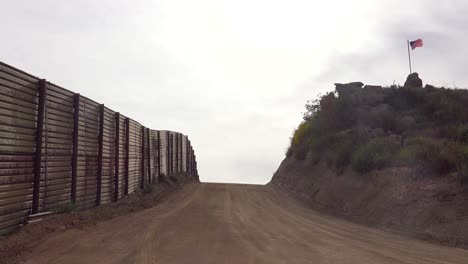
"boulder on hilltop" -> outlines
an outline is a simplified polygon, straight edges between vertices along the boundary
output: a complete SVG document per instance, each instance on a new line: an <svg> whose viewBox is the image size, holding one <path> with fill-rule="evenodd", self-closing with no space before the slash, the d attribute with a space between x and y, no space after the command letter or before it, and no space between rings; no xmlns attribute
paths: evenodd
<svg viewBox="0 0 468 264"><path fill-rule="evenodd" d="M418 73L416 72L409 74L404 84L404 87L418 87L422 88L423 86L422 80L419 77Z"/></svg>

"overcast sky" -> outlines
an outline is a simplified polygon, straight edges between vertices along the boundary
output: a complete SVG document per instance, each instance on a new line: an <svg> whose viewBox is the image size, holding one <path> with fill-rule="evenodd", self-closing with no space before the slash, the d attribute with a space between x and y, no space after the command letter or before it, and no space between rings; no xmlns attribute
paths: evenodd
<svg viewBox="0 0 468 264"><path fill-rule="evenodd" d="M210 0L184 1L178 0L156 1L144 0L136 1L96 0L62 1L58 0L20 1L0 0L0 60L105 104L112 109L128 116L151 128L175 130L189 135L197 155L201 180L220 182L267 183L281 162L293 131L300 121L304 103L318 94L333 90L333 82L361 81L368 84L382 84L403 83L409 71L406 44L406 39L424 38L425 47L415 50L413 69L419 73L425 83L448 86L467 87L468 30L468 2L464 0L411 0L377 0L278 1L240 0L232 1Z"/></svg>

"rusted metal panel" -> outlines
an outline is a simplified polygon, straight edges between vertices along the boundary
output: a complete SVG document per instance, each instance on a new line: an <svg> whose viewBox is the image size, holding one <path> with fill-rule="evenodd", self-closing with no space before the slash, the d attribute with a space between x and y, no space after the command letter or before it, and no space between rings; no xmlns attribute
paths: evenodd
<svg viewBox="0 0 468 264"><path fill-rule="evenodd" d="M157 131L157 167L158 175L157 173L158 180L159 182L161 175L161 159L162 161L161 155L162 151L161 150L161 132L159 131Z"/></svg>
<svg viewBox="0 0 468 264"><path fill-rule="evenodd" d="M174 155L173 153L174 163L174 173L178 173L178 135L179 134L175 133L173 135L174 142L173 149Z"/></svg>
<svg viewBox="0 0 468 264"><path fill-rule="evenodd" d="M115 113L115 147L116 145L115 152L115 180L115 188L114 192L115 200L116 202L119 198L119 181L120 181L119 177L120 167L119 168L120 160L120 115L117 111L117 113Z"/></svg>
<svg viewBox="0 0 468 264"><path fill-rule="evenodd" d="M147 142L146 147L147 155L146 160L148 172L148 183L152 183L151 165L152 155L151 157L151 152L150 135L150 129L148 128L146 128L146 138Z"/></svg>
<svg viewBox="0 0 468 264"><path fill-rule="evenodd" d="M73 144L73 149L72 168L72 172L71 193L71 199L72 203L76 203L76 198L77 180L77 176L78 154L78 131L79 125L80 99L80 95L75 93L74 98L74 123Z"/></svg>
<svg viewBox="0 0 468 264"><path fill-rule="evenodd" d="M170 149L170 134L168 130L166 133L166 160L167 176L170 175L171 172L170 167L171 166L170 159L171 161L170 154L171 154Z"/></svg>
<svg viewBox="0 0 468 264"><path fill-rule="evenodd" d="M130 132L129 130L130 126L130 122L129 118L126 118L125 121L125 154L125 188L124 193L126 196L129 192L129 177L130 169L129 171L130 163L129 155L130 151Z"/></svg>
<svg viewBox="0 0 468 264"><path fill-rule="evenodd" d="M82 111L80 111L80 120L84 120L80 124L79 139L81 152L79 150L79 157L82 165L82 169L85 173L78 183L78 188L83 191L77 194L80 207L88 208L97 205L97 188L99 149L99 121L100 113L98 104L86 97L81 97L80 104Z"/></svg>
<svg viewBox="0 0 468 264"><path fill-rule="evenodd" d="M142 154L141 149L141 132L142 126L137 122L131 119L129 121L129 139L130 137L129 144L129 182L128 187L129 191L127 192L131 193L141 186L141 158Z"/></svg>
<svg viewBox="0 0 468 264"><path fill-rule="evenodd" d="M39 195L40 187L41 165L42 152L43 130L44 115L45 105L46 87L46 83L45 79L39 81L39 98L38 111L36 139L35 165L34 170L33 196L32 209L33 214L37 213L39 208Z"/></svg>
<svg viewBox="0 0 468 264"><path fill-rule="evenodd" d="M0 234L8 231L24 221L29 210L35 207L34 211L57 210L71 202L75 203L81 208L87 208L119 199L138 188L143 187L145 182L157 182L162 173L168 174L181 171L193 163L196 171L196 160L190 161L186 151L187 143L182 134L169 131L158 131L145 128L137 122L121 115L88 98L78 95L53 83L42 81L44 95L41 100L38 78L0 62ZM42 135L37 134L42 129Z"/></svg>
<svg viewBox="0 0 468 264"><path fill-rule="evenodd" d="M118 190L119 188L118 195L118 199L122 199L126 194L125 193L125 185L126 163L126 155L127 157L126 148L126 121L127 117L123 116L125 115L120 114L119 123L119 145L117 146L119 149L119 176L118 178L119 184Z"/></svg>
<svg viewBox="0 0 468 264"><path fill-rule="evenodd" d="M98 168L97 189L97 205L101 205L101 193L102 177L103 169L102 165L103 159L103 140L104 134L103 136L104 128L104 104L100 104L99 121L99 141L98 164Z"/></svg>
<svg viewBox="0 0 468 264"><path fill-rule="evenodd" d="M140 188L144 189L143 188L145 183L145 174L146 170L145 163L146 156L145 149L145 127L142 127L141 132L141 136L142 140L141 141L141 151L142 155L141 160L141 183Z"/></svg>
<svg viewBox="0 0 468 264"><path fill-rule="evenodd" d="M179 172L183 172L183 136L180 132L179 135Z"/></svg>
<svg viewBox="0 0 468 264"><path fill-rule="evenodd" d="M116 168L115 163L116 144L115 140L116 134L116 123L115 112L104 106L103 125L102 160L101 191L101 204L106 204L115 201L115 186L116 182L115 171Z"/></svg>
<svg viewBox="0 0 468 264"><path fill-rule="evenodd" d="M169 137L170 139L170 157L170 174L173 174L174 172L174 141L174 135L171 133Z"/></svg>
<svg viewBox="0 0 468 264"><path fill-rule="evenodd" d="M62 116L72 115L75 116L75 101L74 94L60 87L48 82L45 109L43 147L40 196L40 211L60 210L64 205L69 204L73 197L72 186L74 181L73 168L73 157L74 147L73 136L75 132L75 123L74 118L66 118ZM61 163L56 163L58 158ZM79 106L78 101L76 105Z"/></svg>

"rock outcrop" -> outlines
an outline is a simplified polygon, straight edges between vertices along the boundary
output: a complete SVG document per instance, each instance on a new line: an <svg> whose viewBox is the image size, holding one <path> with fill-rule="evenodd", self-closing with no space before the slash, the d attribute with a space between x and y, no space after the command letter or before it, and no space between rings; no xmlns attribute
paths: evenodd
<svg viewBox="0 0 468 264"><path fill-rule="evenodd" d="M422 81L419 77L418 73L414 72L409 75L408 76L404 84L405 87L421 87L422 89L423 85Z"/></svg>

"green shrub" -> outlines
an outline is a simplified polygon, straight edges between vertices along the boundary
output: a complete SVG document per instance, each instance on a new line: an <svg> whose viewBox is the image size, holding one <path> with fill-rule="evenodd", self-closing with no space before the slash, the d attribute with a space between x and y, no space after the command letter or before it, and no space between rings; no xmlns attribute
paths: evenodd
<svg viewBox="0 0 468 264"><path fill-rule="evenodd" d="M353 152L354 148L352 145L344 145L342 149L341 147L337 152L337 154L335 162L335 166L338 168L346 167L350 163L351 159L351 156Z"/></svg>
<svg viewBox="0 0 468 264"><path fill-rule="evenodd" d="M291 141L290 145L286 153L286 156L289 157L294 153L296 154L295 157L299 159L304 159L306 155L308 150L307 147L307 137L310 136L311 125L311 121L303 121L294 132Z"/></svg>
<svg viewBox="0 0 468 264"><path fill-rule="evenodd" d="M458 176L459 176L463 185L468 184L468 145L465 145L463 151L463 157L461 161L461 164L459 164L458 172Z"/></svg>
<svg viewBox="0 0 468 264"><path fill-rule="evenodd" d="M428 161L440 152L440 143L435 139L419 136L421 137L416 137L410 138L407 140L407 144L409 148L410 146L414 152L417 159L422 160L428 160Z"/></svg>
<svg viewBox="0 0 468 264"><path fill-rule="evenodd" d="M464 148L468 142L468 92L464 90L437 88L429 86L426 88L393 86L379 91L381 96L378 101L366 100L366 91L358 89L350 91L343 88L341 93L329 93L314 100L306 102L306 111L303 115L303 121L294 132L289 147L286 152L286 156L315 163L325 161L327 165L342 169L351 164L352 168L359 172L365 172L390 166L414 166L422 164L440 174L457 172L461 178L466 178L468 184L468 158L464 154ZM394 135L388 135L392 133L397 134L409 140L402 141Z"/></svg>
<svg viewBox="0 0 468 264"><path fill-rule="evenodd" d="M440 151L434 156L432 160L434 168L437 172L442 174L451 172L457 170L457 166L461 160L462 156L461 149L459 144L453 142L449 142L444 144L440 147Z"/></svg>
<svg viewBox="0 0 468 264"><path fill-rule="evenodd" d="M468 165L466 164L465 164L459 169L458 173L459 179L460 177L461 184L466 185L468 184Z"/></svg>
<svg viewBox="0 0 468 264"><path fill-rule="evenodd" d="M459 169L465 158L464 155L464 145L458 142L448 141L443 141L431 138L425 137L419 137L408 140L408 145L413 149L415 153L415 157L420 160L429 163L436 172L440 174L443 174L455 171Z"/></svg>
<svg viewBox="0 0 468 264"><path fill-rule="evenodd" d="M365 173L375 169L381 169L391 164L394 159L394 155L399 151L399 145L397 141L390 138L376 138L361 146L354 154L352 158L352 165L353 169L361 173Z"/></svg>
<svg viewBox="0 0 468 264"><path fill-rule="evenodd" d="M334 158L333 163L337 168L341 168L345 167L350 164L352 155L356 150L362 140L361 139L360 134L358 130L352 129L354 130L349 130L341 132L336 134L332 141L332 145L331 150L334 154Z"/></svg>
<svg viewBox="0 0 468 264"><path fill-rule="evenodd" d="M439 121L443 124L458 123L464 123L468 122L468 115L467 106L466 102L468 102L468 94L465 90L449 89L436 89L427 94L425 98L424 112Z"/></svg>
<svg viewBox="0 0 468 264"><path fill-rule="evenodd" d="M414 165L418 162L418 158L417 157L416 152L413 147L404 147L406 148L401 148L397 156L397 164L400 165L409 166Z"/></svg>
<svg viewBox="0 0 468 264"><path fill-rule="evenodd" d="M303 144L306 138L308 133L310 132L311 126L311 122L309 121L307 122L305 122L301 123L295 132L292 141L292 145L294 146L298 146L299 144Z"/></svg>
<svg viewBox="0 0 468 264"><path fill-rule="evenodd" d="M468 124L456 124L452 125L444 126L438 130L438 136L441 137L449 139L455 141L459 142L468 143Z"/></svg>
<svg viewBox="0 0 468 264"><path fill-rule="evenodd" d="M422 104L424 101L424 97L426 92L424 89L416 87L393 87L385 91L386 97L384 98L384 102L399 110L403 110L414 109L418 105Z"/></svg>

